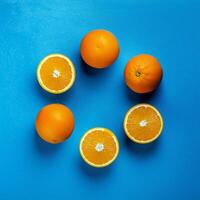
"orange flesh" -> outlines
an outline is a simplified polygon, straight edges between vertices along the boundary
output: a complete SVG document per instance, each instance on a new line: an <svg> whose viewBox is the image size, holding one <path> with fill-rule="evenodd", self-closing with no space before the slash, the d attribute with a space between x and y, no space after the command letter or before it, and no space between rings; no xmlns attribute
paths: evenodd
<svg viewBox="0 0 200 200"><path fill-rule="evenodd" d="M55 57L51 57L46 60L42 65L40 71L40 76L42 81L45 86L51 90L57 90L55 91L61 90L65 88L70 84L72 77L72 71L70 65L66 59L56 56ZM56 76L58 77L55 77Z"/></svg>
<svg viewBox="0 0 200 200"><path fill-rule="evenodd" d="M117 147L116 142L113 137L111 133L105 130L94 130L86 135L82 143L81 149L83 154L86 159L87 160L92 163L98 165L102 165L112 160L116 154L117 150ZM99 151L96 150L98 144L102 145L103 143L103 150Z"/></svg>
<svg viewBox="0 0 200 200"><path fill-rule="evenodd" d="M136 108L129 113L126 125L127 130L130 136L139 141L146 141L150 140L154 138L159 134L162 124L161 119L157 112L150 107L141 106L141 107Z"/></svg>

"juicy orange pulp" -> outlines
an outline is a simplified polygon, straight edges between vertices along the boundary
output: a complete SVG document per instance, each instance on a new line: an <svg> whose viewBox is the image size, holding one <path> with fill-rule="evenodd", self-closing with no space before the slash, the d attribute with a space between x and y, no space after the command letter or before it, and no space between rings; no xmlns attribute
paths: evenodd
<svg viewBox="0 0 200 200"><path fill-rule="evenodd" d="M117 156L119 147L117 139L113 133L109 130L104 128L97 128L89 130L86 134L85 134L81 140L80 145L80 151L83 158L87 163L93 166L98 167L103 167L108 165L112 162L113 162L116 157Z"/></svg>
<svg viewBox="0 0 200 200"><path fill-rule="evenodd" d="M148 143L156 139L160 134L162 130L163 124L162 118L159 112L153 107L147 104L140 104L136 106L135 106L129 110L125 117L124 124L125 131L128 137L134 141L140 143Z"/></svg>
<svg viewBox="0 0 200 200"><path fill-rule="evenodd" d="M61 93L65 91L70 88L74 81L75 72L74 67L71 61L66 57L62 55L58 54L52 54L54 55L47 56L40 64L38 68L38 79L41 86L46 90L53 93Z"/></svg>
<svg viewBox="0 0 200 200"><path fill-rule="evenodd" d="M106 30L94 30L86 34L81 42L80 49L81 55L84 61L90 66L96 68L104 68L114 63L114 62L117 58L119 54L120 48L117 40L114 35L110 32Z"/></svg>
<svg viewBox="0 0 200 200"><path fill-rule="evenodd" d="M47 142L52 143L58 143L62 142L70 136L74 128L74 119L73 114L71 110L65 106L61 104L50 104L41 109L37 116L35 125L36 127L37 132L40 137Z"/></svg>

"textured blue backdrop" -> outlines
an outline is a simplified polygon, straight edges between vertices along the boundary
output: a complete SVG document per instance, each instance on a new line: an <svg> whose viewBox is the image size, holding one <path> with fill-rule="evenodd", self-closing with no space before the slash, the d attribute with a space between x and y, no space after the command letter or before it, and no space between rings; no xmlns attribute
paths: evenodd
<svg viewBox="0 0 200 200"><path fill-rule="evenodd" d="M0 102L1 106L0 117L0 200L10 200L17 199L23 200L48 199L93 199L97 200L108 199L167 200L171 199L200 200L200 143L199 118L200 108L198 104L200 100L200 77L199 55L200 51L200 28L199 24L200 14L200 2L192 0L180 0L169 1L147 0L99 1L87 0L83 1L51 0L0 0ZM127 109L139 102L147 102L157 107L162 113L165 124L163 134L158 141L150 145L144 146L135 145L127 140L122 129L122 122ZM87 129L96 126L104 126L114 131L120 142L120 153L118 158L112 166L104 169L95 169L88 166L80 159L78 147L80 138ZM34 122L38 111L45 105L53 102L60 102L70 107L74 112L76 123L75 131L69 140L60 145L50 145L40 140L34 130ZM104 28L113 32L118 39L121 46L121 53L115 64L106 70L98 71L88 69L81 61L79 53L79 47L81 39L86 32L99 28ZM70 57L76 66L77 78L75 84L70 91L65 94L57 96L47 94L38 86L35 75L37 65L42 58L51 53L62 53ZM123 80L123 72L125 64L131 57L141 53L148 53L157 57L162 64L164 71L164 77L161 85L157 91L151 95L139 96L134 94L125 87Z"/></svg>

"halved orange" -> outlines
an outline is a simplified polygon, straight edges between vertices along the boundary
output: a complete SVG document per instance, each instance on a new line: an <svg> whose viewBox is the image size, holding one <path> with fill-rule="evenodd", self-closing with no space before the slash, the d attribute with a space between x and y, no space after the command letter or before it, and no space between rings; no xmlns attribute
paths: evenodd
<svg viewBox="0 0 200 200"><path fill-rule="evenodd" d="M116 158L118 154L119 150L119 144L117 139L113 132L105 128L94 128L89 130L85 133L81 139L79 149L80 147L80 153L85 162L94 167L104 167L110 165Z"/></svg>
<svg viewBox="0 0 200 200"><path fill-rule="evenodd" d="M43 89L51 93L55 94L59 94L64 92L71 88L75 80L75 69L73 64L69 58L61 54L50 54L43 59L38 66L37 71L37 78L39 83Z"/></svg>
<svg viewBox="0 0 200 200"><path fill-rule="evenodd" d="M154 107L148 104L139 104L129 109L129 110L126 114L124 121L124 129L127 136L133 141L137 143L144 144L149 143L157 139L160 135L162 131L163 127L163 120L161 115L159 111Z"/></svg>

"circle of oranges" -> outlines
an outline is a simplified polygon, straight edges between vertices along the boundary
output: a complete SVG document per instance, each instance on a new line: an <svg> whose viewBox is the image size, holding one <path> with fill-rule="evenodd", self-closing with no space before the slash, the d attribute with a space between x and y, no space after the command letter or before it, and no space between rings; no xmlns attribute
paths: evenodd
<svg viewBox="0 0 200 200"><path fill-rule="evenodd" d="M97 128L99 127L88 130L83 136L79 144L80 153L85 162L94 167L104 167L110 165L116 158L119 151L119 144L117 138L113 132L105 128ZM144 144L149 143L157 139L161 134L163 127L163 120L159 111L154 107L148 104L139 104L132 107L126 114L124 120L124 129L127 136L133 141L140 144ZM63 93L71 88L75 80L76 75L75 68L71 60L63 54L50 54L43 59L39 64L37 70L37 78L41 87L48 92L55 94ZM91 67L100 69L105 68L113 64L119 55L120 49L118 42L114 35L110 32L106 30L94 30L85 35L81 42L80 49L81 56L85 63ZM36 129L39 136L47 142L54 144L62 142L70 136L74 128L74 119L73 114L69 108L61 104L50 104L41 109L36 119ZM152 56L147 54L141 54L130 59L125 68L124 73L125 82L130 89L137 93L143 93L152 92L159 84L162 78L162 69L158 60Z"/></svg>

